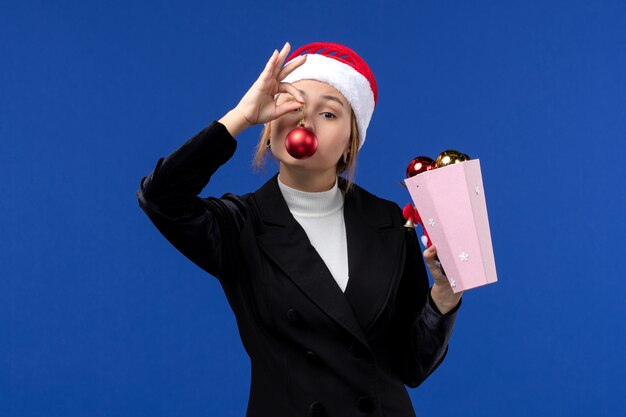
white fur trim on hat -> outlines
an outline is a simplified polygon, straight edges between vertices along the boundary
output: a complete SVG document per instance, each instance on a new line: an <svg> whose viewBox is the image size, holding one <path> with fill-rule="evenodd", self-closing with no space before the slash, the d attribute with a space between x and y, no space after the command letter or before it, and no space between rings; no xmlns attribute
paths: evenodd
<svg viewBox="0 0 626 417"><path fill-rule="evenodd" d="M333 58L317 54L307 54L305 63L296 69L282 81L291 83L301 80L315 80L327 83L339 91L347 100L355 114L359 136L359 150L365 141L367 128L371 119L375 105L374 95L369 82L366 77L352 67Z"/></svg>

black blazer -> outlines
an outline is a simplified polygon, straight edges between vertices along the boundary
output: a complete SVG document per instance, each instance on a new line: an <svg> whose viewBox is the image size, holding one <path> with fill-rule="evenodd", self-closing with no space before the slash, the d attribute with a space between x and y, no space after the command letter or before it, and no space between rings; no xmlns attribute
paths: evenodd
<svg viewBox="0 0 626 417"><path fill-rule="evenodd" d="M349 264L349 280L344 294L303 230L291 214L277 184L277 174L254 193L204 198L198 196L216 170L232 156L236 148L236 141L221 123L214 121L166 158L160 158L153 172L142 179L137 194L140 206L158 229L178 250L203 269L218 279L235 314L242 342L251 360L251 384L247 417L360 416L415 417L406 387L417 387L437 368L445 356L459 305L442 316L430 298L428 279L415 230L405 228L402 213L397 204L377 197L355 184L343 200ZM339 187L345 191L345 180L340 177Z"/></svg>

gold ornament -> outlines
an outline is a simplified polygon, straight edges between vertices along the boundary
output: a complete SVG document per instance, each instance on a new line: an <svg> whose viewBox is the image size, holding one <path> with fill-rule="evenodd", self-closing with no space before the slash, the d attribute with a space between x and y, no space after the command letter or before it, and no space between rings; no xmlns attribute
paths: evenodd
<svg viewBox="0 0 626 417"><path fill-rule="evenodd" d="M439 168L469 160L471 158L467 155L455 150L445 150L438 155L435 162L436 167Z"/></svg>

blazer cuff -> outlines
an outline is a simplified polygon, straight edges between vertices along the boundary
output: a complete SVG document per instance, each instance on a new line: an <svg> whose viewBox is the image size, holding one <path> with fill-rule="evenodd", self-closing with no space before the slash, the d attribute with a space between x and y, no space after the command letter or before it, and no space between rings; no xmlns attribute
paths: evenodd
<svg viewBox="0 0 626 417"><path fill-rule="evenodd" d="M236 143L236 139L233 137L225 126L217 120L213 120L207 127L207 128L211 128L211 127L215 128L224 139L229 142L235 141Z"/></svg>

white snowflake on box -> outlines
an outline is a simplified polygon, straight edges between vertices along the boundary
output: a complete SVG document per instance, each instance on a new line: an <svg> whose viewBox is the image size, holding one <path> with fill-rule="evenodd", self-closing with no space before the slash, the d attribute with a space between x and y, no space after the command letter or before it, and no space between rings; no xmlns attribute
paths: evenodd
<svg viewBox="0 0 626 417"><path fill-rule="evenodd" d="M463 251L459 255L460 260L464 262L468 260L469 256L470 255Z"/></svg>

